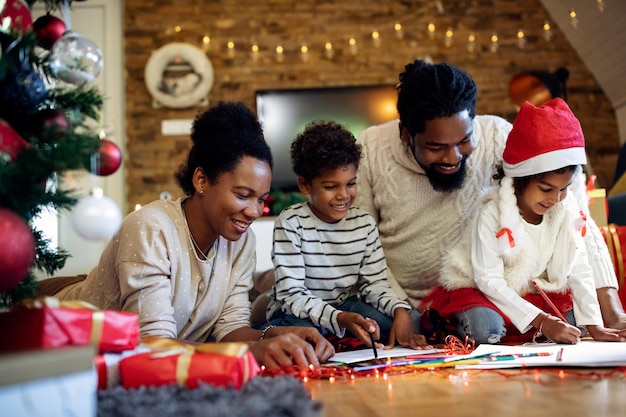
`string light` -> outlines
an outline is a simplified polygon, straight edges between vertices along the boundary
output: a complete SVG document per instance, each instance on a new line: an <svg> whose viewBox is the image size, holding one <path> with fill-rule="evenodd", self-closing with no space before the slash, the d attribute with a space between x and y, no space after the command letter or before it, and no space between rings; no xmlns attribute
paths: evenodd
<svg viewBox="0 0 626 417"><path fill-rule="evenodd" d="M577 15L574 9L571 9L569 13L570 21L571 26L575 29L577 29L578 25L578 20Z"/></svg>
<svg viewBox="0 0 626 417"><path fill-rule="evenodd" d="M174 30L176 33L180 33L182 31L182 27L180 25L176 25L174 28Z"/></svg>
<svg viewBox="0 0 626 417"><path fill-rule="evenodd" d="M202 49L206 52L208 51L210 47L210 43L211 39L209 35L207 34L203 36L202 41Z"/></svg>
<svg viewBox="0 0 626 417"><path fill-rule="evenodd" d="M358 46L355 38L351 36L348 42L349 46L349 50L351 54L351 55L356 56L358 52Z"/></svg>
<svg viewBox="0 0 626 417"><path fill-rule="evenodd" d="M491 41L490 50L492 53L496 53L498 51L499 47L499 38L497 33L495 32L494 31L491 37Z"/></svg>
<svg viewBox="0 0 626 417"><path fill-rule="evenodd" d="M444 44L446 48L450 48L452 46L453 42L453 35L454 33L452 27L450 27L446 30Z"/></svg>
<svg viewBox="0 0 626 417"><path fill-rule="evenodd" d="M309 50L308 46L306 44L302 44L300 48L300 55L302 62L306 63L309 62L310 57Z"/></svg>
<svg viewBox="0 0 626 417"><path fill-rule="evenodd" d="M552 32L551 27L548 21L545 21L543 27L543 35L544 39L548 42L550 42L552 38Z"/></svg>
<svg viewBox="0 0 626 417"><path fill-rule="evenodd" d="M227 56L229 59L233 59L235 56L235 44L232 40L227 42Z"/></svg>
<svg viewBox="0 0 626 417"><path fill-rule="evenodd" d="M275 49L276 53L276 60L278 63L282 63L284 60L284 47L283 49L282 45L277 45Z"/></svg>
<svg viewBox="0 0 626 417"><path fill-rule="evenodd" d="M388 383L388 389L392 390L390 376L411 373L426 373L430 375L437 375L449 380L451 384L466 386L480 373L488 374L492 377L497 376L507 379L523 378L528 381L527 376L532 376L535 383L544 383L541 376L553 375L561 379L570 378L578 378L582 380L598 380L612 378L622 380L626 375L626 367L623 366L609 369L577 370L558 368L520 368L517 373L512 373L498 369L491 369L477 370L470 375L465 371L460 372L451 368L444 368L433 365L432 367L409 360L387 358L385 363L379 362L372 366L365 366L360 369L343 364L330 364L317 368L311 366L301 369L296 366L288 366L268 369L264 366L261 367L261 376L291 375L305 382L312 380L327 380L331 383L340 382L347 382L354 384L361 378L380 378ZM471 354L476 346L466 338L463 342L455 336L450 335L445 338L445 343L436 347L443 347L443 353L450 356Z"/></svg>
<svg viewBox="0 0 626 417"><path fill-rule="evenodd" d="M325 49L324 53L327 59L332 59L334 55L334 53L333 46L331 42L326 42L324 47Z"/></svg>
<svg viewBox="0 0 626 417"><path fill-rule="evenodd" d="M403 33L402 25L398 22L394 24L394 29L395 35L398 40L402 40L404 36L404 31Z"/></svg>
<svg viewBox="0 0 626 417"><path fill-rule="evenodd" d="M448 379L451 384L467 386L470 381L480 374L487 374L491 377L499 376L505 379L521 378L528 380L527 376L532 376L535 383L544 383L542 376L553 375L559 379L572 378L595 381L605 379L622 380L626 374L626 367L618 367L609 369L593 370L585 370L554 368L544 368L540 370L535 368L521 368L517 372L512 373L496 369L489 369L477 370L470 376L466 371L460 372L451 368L423 367L408 364L391 366L384 368L384 373L380 373L379 369L364 371L355 371L347 365L328 365L318 368L308 369L301 371L295 366L268 369L262 365L261 370L261 376L268 376L289 375L301 379L304 383L313 380L327 380L331 383L338 382L349 382L354 385L361 378L380 378L391 383L389 376L411 373L422 373L439 376Z"/></svg>
<svg viewBox="0 0 626 417"><path fill-rule="evenodd" d="M359 34L351 34L348 40L346 55L355 56L362 52L362 45L358 45ZM515 34L515 45L522 50L528 47L529 38L527 33L520 27ZM397 20L391 26L390 30L398 40L406 40L404 28L407 22ZM467 34L466 49L467 53L473 53L480 49L475 31L471 31ZM257 63L261 57L261 45L256 40L249 41L250 60ZM493 53L498 52L501 46L500 35L494 31L490 38L487 48ZM453 47L454 41L454 28L449 26L443 34L443 45L447 48ZM225 52L229 60L235 58L236 54L235 42L246 42L239 39L230 39L226 44ZM542 28L541 35L546 42L550 42L554 35L551 24L545 19ZM374 29L370 34L373 47L378 48L382 47L382 39L386 33ZM323 52L326 59L334 59L336 51L330 38L323 46ZM300 60L305 63L309 63L311 59L310 54L311 46L304 42L300 48ZM279 43L275 48L275 58L277 62L284 62L289 52ZM211 44L216 41L207 33L201 38L201 48L206 52L212 49ZM427 36L432 40L437 38L435 20L430 20L427 25ZM572 26L576 28L579 24L576 12L572 8L569 15ZM167 27L166 33L182 32L183 28L179 25ZM604 8L606 3L604 0L596 0L598 8ZM414 38L407 42L407 46L416 47L417 42ZM404 15L403 19L408 18Z"/></svg>
<svg viewBox="0 0 626 417"><path fill-rule="evenodd" d="M253 44L251 47L251 57L253 61L253 62L257 62L259 58L259 51L260 49L258 44L257 43L253 43Z"/></svg>
<svg viewBox="0 0 626 417"><path fill-rule="evenodd" d="M378 31L373 31L371 35L373 44L376 48L379 48L381 46L381 42L380 35Z"/></svg>
<svg viewBox="0 0 626 417"><path fill-rule="evenodd" d="M435 35L436 26L435 25L433 22L429 22L427 26L428 33L429 37L431 40L434 39Z"/></svg>
<svg viewBox="0 0 626 417"><path fill-rule="evenodd" d="M467 50L471 53L475 51L475 42L476 38L474 32L471 31L468 36Z"/></svg>
<svg viewBox="0 0 626 417"><path fill-rule="evenodd" d="M524 32L522 29L519 29L517 33L517 44L520 49L524 49L526 45L526 40Z"/></svg>
<svg viewBox="0 0 626 417"><path fill-rule="evenodd" d="M600 12L603 12L605 10L606 6L604 1L602 0L596 0L597 3L597 7Z"/></svg>

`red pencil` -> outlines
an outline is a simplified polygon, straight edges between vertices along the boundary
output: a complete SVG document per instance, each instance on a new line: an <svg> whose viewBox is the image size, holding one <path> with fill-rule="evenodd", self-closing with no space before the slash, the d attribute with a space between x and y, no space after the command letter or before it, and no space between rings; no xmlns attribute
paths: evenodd
<svg viewBox="0 0 626 417"><path fill-rule="evenodd" d="M563 315L560 311L549 298L545 292L539 287L537 283L533 280L534 281L531 281L533 285L544 300L553 310L556 316L563 321L567 323L567 321Z"/></svg>

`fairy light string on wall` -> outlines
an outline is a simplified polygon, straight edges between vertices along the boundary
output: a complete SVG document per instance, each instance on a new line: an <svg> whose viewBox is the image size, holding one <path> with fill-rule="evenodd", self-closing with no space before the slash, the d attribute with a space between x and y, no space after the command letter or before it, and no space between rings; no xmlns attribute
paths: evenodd
<svg viewBox="0 0 626 417"><path fill-rule="evenodd" d="M213 34L205 32L199 40L200 47L208 54L214 56L222 54L229 60L235 59L239 54L248 56L253 63L259 62L262 56L273 56L273 60L278 63L284 63L291 59L309 64L313 56L317 56L332 61L340 53L353 57L369 51L383 49L393 42L408 42L410 47L420 43L422 47L427 42L449 49L458 45L470 54L482 51L496 53L509 46L530 50L532 41L538 47L540 42L550 42L554 35L551 22L546 20L535 28L519 28L508 33L500 31L468 27L457 22L447 25L437 26L434 19L429 19L425 25L414 21L423 16L423 9L400 18L396 17L385 23L368 30L341 36L342 39L327 39L317 44L307 39L294 42L289 34L284 34L282 39L266 44L253 39L237 39L230 37L220 40L218 28ZM432 3L431 14L446 18L443 2L437 1ZM185 30L182 24L176 24L164 30L168 36L178 36ZM579 17L575 9L570 7L568 19L571 26L577 29L579 25ZM606 0L588 0L596 2L599 14L607 9ZM411 36L407 36L406 27L417 28L411 31ZM420 41L420 29L421 25L425 39ZM359 41L369 39L369 42Z"/></svg>

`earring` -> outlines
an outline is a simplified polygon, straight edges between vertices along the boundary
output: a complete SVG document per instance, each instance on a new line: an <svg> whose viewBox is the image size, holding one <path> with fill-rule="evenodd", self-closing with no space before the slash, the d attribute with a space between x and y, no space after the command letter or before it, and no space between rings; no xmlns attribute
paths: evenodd
<svg viewBox="0 0 626 417"><path fill-rule="evenodd" d="M200 190L200 194L203 195L204 195L204 190Z"/></svg>

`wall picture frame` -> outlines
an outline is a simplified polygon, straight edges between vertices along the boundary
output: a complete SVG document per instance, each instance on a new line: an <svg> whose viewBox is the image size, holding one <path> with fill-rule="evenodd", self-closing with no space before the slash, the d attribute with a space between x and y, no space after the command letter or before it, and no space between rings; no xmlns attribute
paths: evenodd
<svg viewBox="0 0 626 417"><path fill-rule="evenodd" d="M191 44L179 42L171 42L154 51L147 62L144 73L146 86L153 99L153 107L163 107L177 109L184 109L199 106L208 106L208 96L214 80L213 68L211 62L203 50Z"/></svg>

